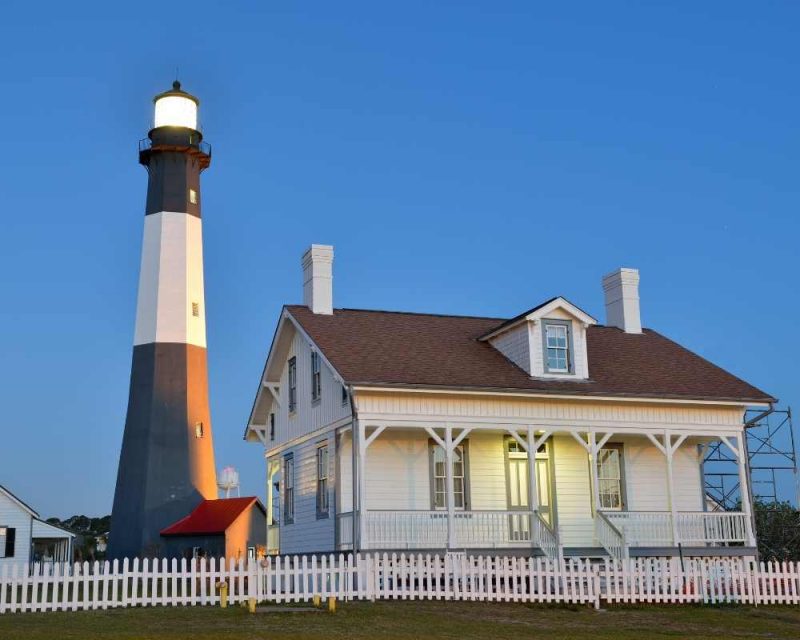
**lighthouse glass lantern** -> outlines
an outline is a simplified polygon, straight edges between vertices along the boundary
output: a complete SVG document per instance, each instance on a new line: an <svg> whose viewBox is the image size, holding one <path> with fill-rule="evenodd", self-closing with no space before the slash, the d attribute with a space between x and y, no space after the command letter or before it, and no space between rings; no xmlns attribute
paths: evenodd
<svg viewBox="0 0 800 640"><path fill-rule="evenodd" d="M179 81L174 81L172 90L161 94L154 98L155 107L154 128L165 127L182 127L197 130L197 119L198 99L186 92L181 90Z"/></svg>

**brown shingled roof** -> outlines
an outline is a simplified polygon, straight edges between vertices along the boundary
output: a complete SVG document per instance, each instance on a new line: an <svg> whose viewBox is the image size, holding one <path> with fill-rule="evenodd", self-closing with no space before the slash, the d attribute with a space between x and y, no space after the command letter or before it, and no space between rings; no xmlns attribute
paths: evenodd
<svg viewBox="0 0 800 640"><path fill-rule="evenodd" d="M652 330L646 328L641 335L630 335L617 328L594 325L587 329L590 380L557 380L532 378L491 346L477 339L503 323L505 319L343 309L336 309L332 315L316 315L305 306L291 305L287 309L349 384L516 390L543 393L755 402L775 402L774 398Z"/></svg>

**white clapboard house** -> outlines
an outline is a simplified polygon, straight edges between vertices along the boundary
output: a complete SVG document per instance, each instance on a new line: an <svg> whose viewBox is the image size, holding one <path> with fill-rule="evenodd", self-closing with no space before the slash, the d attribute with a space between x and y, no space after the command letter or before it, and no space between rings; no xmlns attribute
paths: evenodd
<svg viewBox="0 0 800 640"><path fill-rule="evenodd" d="M755 547L747 469L744 414L747 407L769 407L775 399L641 323L637 270L621 268L602 279L606 302L605 325L562 296L548 300L510 319L332 308L332 247L315 245L303 256L304 304L283 307L246 430L245 439L263 444L267 465L269 551L284 554L355 550L400 550L625 557L655 555L753 555ZM741 512L717 512L704 495L702 462L707 446L719 440L738 458L743 497Z"/></svg>
<svg viewBox="0 0 800 640"><path fill-rule="evenodd" d="M62 528L46 522L40 518L38 513L0 484L0 573L6 566L8 571L15 565L19 565L18 571L25 570L35 562L46 563L72 561L72 551L75 534Z"/></svg>

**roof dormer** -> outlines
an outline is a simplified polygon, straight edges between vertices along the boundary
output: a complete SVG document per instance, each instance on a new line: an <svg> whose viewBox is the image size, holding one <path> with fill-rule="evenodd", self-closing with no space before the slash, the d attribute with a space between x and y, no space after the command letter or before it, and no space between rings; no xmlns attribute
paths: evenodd
<svg viewBox="0 0 800 640"><path fill-rule="evenodd" d="M589 375L586 332L588 326L598 324L595 319L562 297L556 297L502 324L480 338L490 344L506 357L533 377L560 379L587 379Z"/></svg>

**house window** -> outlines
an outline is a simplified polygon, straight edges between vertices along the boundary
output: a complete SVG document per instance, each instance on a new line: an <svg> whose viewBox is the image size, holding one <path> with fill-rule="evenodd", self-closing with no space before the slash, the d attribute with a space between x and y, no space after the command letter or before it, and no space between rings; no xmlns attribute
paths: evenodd
<svg viewBox="0 0 800 640"><path fill-rule="evenodd" d="M315 351L311 353L311 379L312 401L318 401L321 396L321 359L318 352Z"/></svg>
<svg viewBox="0 0 800 640"><path fill-rule="evenodd" d="M284 457L284 497L283 501L284 511L284 524L292 524L294 519L294 486L295 482L294 471L294 457L292 453Z"/></svg>
<svg viewBox="0 0 800 640"><path fill-rule="evenodd" d="M189 189L189 202L192 204L197 204L198 199L197 198L197 191L193 189Z"/></svg>
<svg viewBox="0 0 800 640"><path fill-rule="evenodd" d="M297 392L296 360L297 358L293 357L288 361L288 377L289 397L288 404L289 412L293 412L296 410Z"/></svg>
<svg viewBox="0 0 800 640"><path fill-rule="evenodd" d="M619 511L624 509L624 482L622 445L607 445L598 452L597 462L598 490L601 510Z"/></svg>
<svg viewBox="0 0 800 640"><path fill-rule="evenodd" d="M15 528L0 526L0 558L9 558L14 557L15 549Z"/></svg>
<svg viewBox="0 0 800 640"><path fill-rule="evenodd" d="M573 372L572 353L572 340L569 321L558 321L550 320L543 323L545 371L549 373L569 373Z"/></svg>
<svg viewBox="0 0 800 640"><path fill-rule="evenodd" d="M431 483L432 505L433 509L447 509L446 457L444 449L436 444L431 444ZM465 509L467 501L466 466L466 453L463 446L457 446L453 453L453 466L452 470L454 491L454 509Z"/></svg>
<svg viewBox="0 0 800 640"><path fill-rule="evenodd" d="M329 502L328 479L329 467L328 444L318 447L316 460L317 468L316 510L318 519L328 517L329 513Z"/></svg>
<svg viewBox="0 0 800 640"><path fill-rule="evenodd" d="M270 412L269 425L269 437L270 441L275 441L275 414Z"/></svg>

